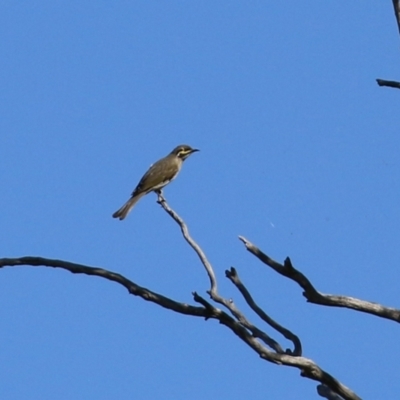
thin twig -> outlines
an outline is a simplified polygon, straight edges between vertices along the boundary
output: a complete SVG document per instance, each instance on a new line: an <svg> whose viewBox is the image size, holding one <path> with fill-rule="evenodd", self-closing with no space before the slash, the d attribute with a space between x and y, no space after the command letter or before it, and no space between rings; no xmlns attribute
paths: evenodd
<svg viewBox="0 0 400 400"><path fill-rule="evenodd" d="M395 17L396 19L399 32L400 34L400 0L392 0L393 5L394 9Z"/></svg>
<svg viewBox="0 0 400 400"><path fill-rule="evenodd" d="M211 287L208 293L214 301L225 306L238 321L256 337L260 338L265 343L278 353L285 353L278 343L261 330L251 323L235 305L232 300L226 299L219 295L217 288L217 280L212 266L204 252L194 239L190 236L188 227L182 218L170 207L161 191L158 191L158 202L162 207L174 220L180 227L184 238L197 254L206 270L210 280Z"/></svg>
<svg viewBox="0 0 400 400"><path fill-rule="evenodd" d="M376 79L378 85L382 87L388 87L400 89L400 82L394 81L385 80L381 79Z"/></svg>
<svg viewBox="0 0 400 400"><path fill-rule="evenodd" d="M232 267L231 269L226 271L226 275L238 289L240 291L247 303L256 314L269 325L283 335L287 339L293 342L294 346L294 350L292 351L288 349L285 353L295 356L302 356L302 347L301 342L298 336L293 333L279 324L265 313L256 303L247 289L240 279L236 269Z"/></svg>
<svg viewBox="0 0 400 400"><path fill-rule="evenodd" d="M400 89L400 82L396 81L387 80L381 79L376 79L377 83L380 87L387 87ZM392 0L393 8L399 33L400 33L400 0Z"/></svg>
<svg viewBox="0 0 400 400"><path fill-rule="evenodd" d="M201 262L205 268L210 281L210 293L212 294L217 293L217 282L215 274L212 267L205 254L201 248L191 237L187 226L183 220L175 211L171 209L163 195L161 191L157 192L158 198L158 202L162 207L175 221L180 227L183 235L188 244L190 245L199 257Z"/></svg>

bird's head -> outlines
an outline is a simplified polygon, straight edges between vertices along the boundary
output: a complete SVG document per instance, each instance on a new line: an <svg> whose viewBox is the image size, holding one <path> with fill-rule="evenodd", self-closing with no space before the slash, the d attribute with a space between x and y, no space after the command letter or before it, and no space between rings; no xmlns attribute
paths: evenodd
<svg viewBox="0 0 400 400"><path fill-rule="evenodd" d="M183 160L184 160L190 155L195 152L199 151L198 149L194 149L187 145L180 145L178 146L172 150L171 154L173 154L179 158Z"/></svg>

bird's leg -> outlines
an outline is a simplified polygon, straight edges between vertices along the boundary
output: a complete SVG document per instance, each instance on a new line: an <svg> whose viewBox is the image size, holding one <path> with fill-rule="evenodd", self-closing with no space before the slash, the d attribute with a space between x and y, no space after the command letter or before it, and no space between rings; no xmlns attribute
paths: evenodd
<svg viewBox="0 0 400 400"><path fill-rule="evenodd" d="M155 190L156 195L157 193L158 199L157 201L160 205L163 202L165 202L165 198L164 200L162 189L159 189Z"/></svg>

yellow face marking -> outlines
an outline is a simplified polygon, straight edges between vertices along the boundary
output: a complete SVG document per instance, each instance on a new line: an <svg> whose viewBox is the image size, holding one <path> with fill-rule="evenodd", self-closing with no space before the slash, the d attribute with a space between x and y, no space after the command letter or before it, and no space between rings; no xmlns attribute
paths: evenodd
<svg viewBox="0 0 400 400"><path fill-rule="evenodd" d="M178 152L178 156L183 156L187 154L191 153L191 150L185 149L180 149Z"/></svg>

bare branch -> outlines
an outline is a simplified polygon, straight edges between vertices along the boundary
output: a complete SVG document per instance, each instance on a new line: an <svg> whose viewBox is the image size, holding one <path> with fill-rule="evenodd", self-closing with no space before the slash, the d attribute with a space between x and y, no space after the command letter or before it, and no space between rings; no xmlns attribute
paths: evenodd
<svg viewBox="0 0 400 400"><path fill-rule="evenodd" d="M278 353L284 353L284 351L280 345L268 335L263 331L250 322L245 316L235 305L232 299L226 299L221 296L217 293L212 294L212 299L216 302L225 306L237 320L240 324L251 332L254 338L259 338L266 344Z"/></svg>
<svg viewBox="0 0 400 400"><path fill-rule="evenodd" d="M57 260L38 257L21 257L19 258L4 258L0 259L0 268L16 266L29 265L35 267L42 266L56 268L60 268L76 274L83 274L100 277L121 284L132 294L171 310L182 314L215 319L230 329L264 359L271 362L285 365L297 368L301 370L301 375L325 384L335 392L340 394L345 400L359 400L359 398L350 390L320 368L311 360L301 357L296 357L284 354L278 354L267 349L236 320L223 311L215 307L195 293L193 295L196 302L200 303L203 307L197 307L182 303L177 302L140 286L121 275L101 268L91 267L61 260Z"/></svg>
<svg viewBox="0 0 400 400"><path fill-rule="evenodd" d="M217 287L217 282L215 274L211 264L208 260L204 252L194 239L190 236L188 227L182 218L170 207L161 191L157 191L158 198L158 202L162 207L174 220L180 227L184 238L197 254L201 262L205 268L209 278L211 287L208 292L211 298L218 303L224 305L231 313L242 325L244 327L250 330L254 336L258 337L265 341L266 344L273 346L274 350L283 352L283 351L276 342L272 341L266 333L257 328L246 319L244 315L237 309L232 300L226 299L219 295Z"/></svg>
<svg viewBox="0 0 400 400"><path fill-rule="evenodd" d="M195 292L193 295L195 301L201 304L222 324L228 327L242 340L255 351L259 354L260 357L270 362L297 368L301 370L301 376L317 381L327 386L334 392L340 394L345 400L361 400L356 394L318 366L313 361L303 357L294 356L290 354L283 354L275 348L275 352L270 351L257 340L258 337L268 345L272 343L266 334L250 323L241 312L237 309L232 300L227 300L218 294L215 274L212 267L204 253L200 247L190 236L186 225L182 218L174 211L170 207L167 203L161 192L158 192L158 201L164 209L179 225L185 239L198 255L208 274L211 284L210 297L216 302L224 305L236 319L216 308Z"/></svg>
<svg viewBox="0 0 400 400"><path fill-rule="evenodd" d="M381 79L376 79L377 83L380 87L388 87L400 89L400 82ZM392 0L393 7L396 20L399 33L400 33L400 0Z"/></svg>
<svg viewBox="0 0 400 400"><path fill-rule="evenodd" d="M378 85L382 87L388 87L400 89L400 82L394 81L385 80L381 79L376 79Z"/></svg>
<svg viewBox="0 0 400 400"><path fill-rule="evenodd" d="M261 330L249 322L247 319L234 304L232 300L226 299L219 295L217 288L217 280L212 265L208 260L204 252L194 239L190 236L188 228L183 219L170 207L161 191L158 192L158 202L163 208L175 221L180 226L183 236L187 242L194 250L197 254L206 270L210 280L211 287L208 292L211 298L216 302L225 306L238 321L253 334L254 337L258 337L274 350L280 353L284 353L284 352L280 345Z"/></svg>
<svg viewBox="0 0 400 400"><path fill-rule="evenodd" d="M388 87L400 89L400 82L387 80L381 79L376 79L377 83L380 87ZM400 0L392 0L394 12L399 32L400 34Z"/></svg>
<svg viewBox="0 0 400 400"><path fill-rule="evenodd" d="M280 354L272 352L264 347L254 336L250 335L248 331L239 323L225 313L224 318L217 317L220 323L230 328L235 334L255 351L258 353L261 358L273 363L284 365L297 368L301 371L301 376L320 382L325 386L330 389L330 393L336 393L346 400L362 400L354 392L323 370L311 360L304 357L298 357L286 354ZM195 292L194 294L194 299L204 306L213 308L213 306Z"/></svg>
<svg viewBox="0 0 400 400"><path fill-rule="evenodd" d="M394 308L386 307L376 303L360 300L356 298L345 296L324 294L317 291L308 279L299 271L294 268L289 258L286 258L283 265L270 258L257 247L245 238L239 235L239 239L245 244L246 249L271 268L280 274L296 282L304 289L303 296L311 303L328 306L347 308L381 317L395 321L400 323L400 310Z"/></svg>
<svg viewBox="0 0 400 400"><path fill-rule="evenodd" d="M243 326L223 311L215 307L200 297L197 293L193 293L194 300L204 306L202 307L191 306L185 303L180 303L140 286L121 275L108 270L69 262L61 260L27 256L28 257L10 258L4 258L0 259L0 268L20 266L47 267L64 269L75 274L84 274L92 276L96 276L118 283L126 288L130 294L141 297L145 300L155 303L165 308L182 314L200 317L217 319L222 324L227 326L246 342L250 343L253 341L259 345L255 338L251 336Z"/></svg>
<svg viewBox="0 0 400 400"><path fill-rule="evenodd" d="M400 1L398 0L392 0L394 9L395 17L396 19L399 32L400 34Z"/></svg>
<svg viewBox="0 0 400 400"><path fill-rule="evenodd" d="M274 345L272 341L266 334L250 323L231 301L223 298L217 292L215 274L204 253L194 240L189 236L187 227L182 220L166 203L164 198L159 198L163 207L174 219L180 226L184 237L196 252L204 265L210 278L211 286L210 295L213 300L226 306L232 314L234 318L210 303L196 293L193 293L193 299L203 307L197 307L178 302L142 287L117 273L100 268L92 267L60 260L56 260L37 257L6 258L0 259L0 267L29 265L36 267L41 266L65 269L76 274L83 274L100 277L118 283L123 286L132 294L171 310L182 314L218 320L222 325L226 326L262 358L272 363L284 365L296 368L301 371L301 376L317 381L325 385L334 393L338 394L347 400L361 400L356 394L322 369L310 359L282 353L278 344ZM259 338L272 347L275 351L271 351L260 342ZM241 289L245 289L242 284Z"/></svg>
<svg viewBox="0 0 400 400"><path fill-rule="evenodd" d="M318 394L322 397L324 397L329 400L342 400L343 398L335 393L329 388L326 386L321 384L317 386L317 390Z"/></svg>
<svg viewBox="0 0 400 400"><path fill-rule="evenodd" d="M184 222L180 216L173 210L170 207L167 203L161 191L157 191L158 198L158 202L162 207L176 222L180 227L183 235L188 244L192 247L200 259L201 262L205 268L209 278L210 282L210 291L211 295L217 292L217 282L214 271L205 254L202 250L200 246L190 237L187 225Z"/></svg>
<svg viewBox="0 0 400 400"><path fill-rule="evenodd" d="M75 274L82 274L100 277L117 283L125 287L129 293L142 298L147 301L155 303L165 308L182 314L200 317L209 318L213 317L207 310L201 307L197 307L175 301L162 295L140 286L123 276L117 273L100 268L92 267L61 260L43 258L41 257L29 257L9 258L4 258L0 259L0 268L15 266L28 266L41 267L40 266L64 269Z"/></svg>
<svg viewBox="0 0 400 400"><path fill-rule="evenodd" d="M279 324L267 315L255 302L250 294L247 289L241 281L237 273L236 269L232 267L231 269L226 271L226 275L238 289L241 293L245 299L247 303L256 314L269 325L283 335L287 339L293 342L294 346L294 350L292 351L287 348L286 353L295 356L301 356L302 352L302 348L301 343L299 338L289 330L285 328Z"/></svg>

